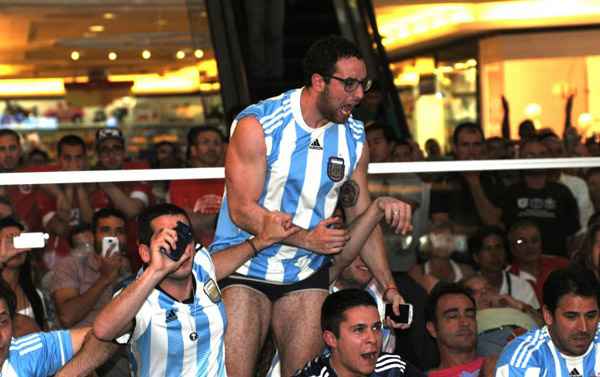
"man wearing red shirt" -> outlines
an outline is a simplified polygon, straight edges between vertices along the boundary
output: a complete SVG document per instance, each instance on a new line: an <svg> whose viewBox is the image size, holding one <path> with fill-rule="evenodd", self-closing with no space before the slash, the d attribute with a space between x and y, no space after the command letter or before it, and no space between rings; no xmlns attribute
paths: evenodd
<svg viewBox="0 0 600 377"><path fill-rule="evenodd" d="M180 180L171 182L169 190L169 201L174 204L186 210L191 219L195 235L204 245L209 245L213 239L217 216L219 211L224 190L224 179L200 179L196 180ZM188 134L188 143L187 162L189 167L214 167L223 166L224 146L224 137L218 129L209 126L192 128Z"/></svg>

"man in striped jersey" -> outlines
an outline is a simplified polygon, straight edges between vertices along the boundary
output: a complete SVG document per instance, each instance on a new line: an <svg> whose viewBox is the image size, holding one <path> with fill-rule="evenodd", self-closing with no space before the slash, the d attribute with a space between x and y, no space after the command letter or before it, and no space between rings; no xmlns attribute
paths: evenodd
<svg viewBox="0 0 600 377"><path fill-rule="evenodd" d="M328 292L329 278L328 270L334 255L342 251L349 238L347 230L331 227L337 220L331 217L339 198L349 223L366 210L370 203L366 179L369 156L363 124L350 116L371 85L363 58L355 45L341 37L327 37L312 44L304 60L305 80L303 88L294 89L246 108L237 117L232 126L232 134L225 162L226 192L219 216L215 238L210 251L216 255L224 248L245 241L261 231L263 214L273 210L288 213L302 230L258 254L221 283L230 324L226 337L228 371L235 377L250 377L254 371L258 353L270 327L282 360L282 375L288 376L322 349L318 317L319 309ZM402 300L389 269L380 228L375 228L360 255L383 288L383 297L397 307ZM392 225L397 232L410 230L411 207L403 203L389 212Z"/></svg>
<svg viewBox="0 0 600 377"><path fill-rule="evenodd" d="M368 376L378 377L423 376L425 375L399 356L380 352L382 345L382 323L377 308L377 304L371 295L363 289L343 289L328 296L324 302L321 311L321 323L323 340L331 352L326 354L321 354L294 375L300 377Z"/></svg>
<svg viewBox="0 0 600 377"><path fill-rule="evenodd" d="M565 269L557 270L550 274L543 287L543 315L546 326L531 331L517 338L507 345L497 363L496 377L518 376L535 377L541 376L574 377L600 377L600 359L599 302L600 288L593 272L577 267L570 267Z"/></svg>
<svg viewBox="0 0 600 377"><path fill-rule="evenodd" d="M4 282L0 281L0 362L1 366L0 375L4 377L42 377L54 375L58 369L68 362L80 348L89 330L89 327L67 330L34 333L18 338L13 338L13 323L16 307L16 299L14 294Z"/></svg>

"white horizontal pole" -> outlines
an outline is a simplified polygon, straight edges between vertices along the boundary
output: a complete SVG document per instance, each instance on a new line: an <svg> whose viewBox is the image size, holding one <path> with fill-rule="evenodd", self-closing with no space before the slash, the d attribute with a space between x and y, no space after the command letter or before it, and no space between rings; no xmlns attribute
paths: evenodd
<svg viewBox="0 0 600 377"><path fill-rule="evenodd" d="M216 168L149 169L125 170L103 170L42 172L0 173L0 186L31 184L91 183L98 182L155 181L193 179L212 179L224 177L224 167ZM461 161L428 161L393 163L371 163L369 167L369 174L429 173L434 172L489 171L498 170L562 169L567 168L579 168L600 167L600 158L557 158L535 159L485 160Z"/></svg>

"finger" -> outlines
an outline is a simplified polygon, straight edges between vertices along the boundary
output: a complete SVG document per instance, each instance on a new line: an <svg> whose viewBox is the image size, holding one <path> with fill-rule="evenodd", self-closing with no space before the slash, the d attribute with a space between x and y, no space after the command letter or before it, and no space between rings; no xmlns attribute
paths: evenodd
<svg viewBox="0 0 600 377"><path fill-rule="evenodd" d="M339 217L333 216L322 220L319 224L319 226L324 226L326 227L330 225L341 224L341 220Z"/></svg>

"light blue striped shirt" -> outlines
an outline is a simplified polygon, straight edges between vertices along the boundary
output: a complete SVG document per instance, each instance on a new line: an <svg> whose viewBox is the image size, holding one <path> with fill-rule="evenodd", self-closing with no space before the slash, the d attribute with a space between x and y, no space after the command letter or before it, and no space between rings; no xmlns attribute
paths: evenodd
<svg viewBox="0 0 600 377"><path fill-rule="evenodd" d="M177 301L159 289L154 289L135 316L135 324L130 341L130 358L132 373L139 377L196 376L226 377L224 353L224 335L226 327L226 317L225 308L217 289L213 262L207 250L197 245L192 272L195 278L195 293L193 302L187 303ZM218 299L214 298L216 292Z"/></svg>
<svg viewBox="0 0 600 377"><path fill-rule="evenodd" d="M497 363L496 377L511 377L515 376L534 377L548 377L552 376L561 377L593 377L600 376L600 323L595 335L588 349L583 355L575 357L562 354L556 347L552 340L547 327L532 330L516 338L506 346Z"/></svg>
<svg viewBox="0 0 600 377"><path fill-rule="evenodd" d="M257 203L266 209L284 212L293 215L293 223L305 229L312 229L322 220L331 216L336 206L341 185L350 178L357 165L362 153L365 137L363 123L349 118L345 124L330 123L315 129L308 127L303 118L300 106L301 89L294 89L251 106L242 111L232 125L232 133L239 119L246 117L255 117L263 127L266 147L267 170L263 189ZM276 243L263 251L240 267L236 272L244 276L273 283L289 284L306 279L327 262L329 257L317 254L305 249ZM210 248L213 253L246 240L250 234L236 226L230 219L226 190L219 216L214 242Z"/></svg>
<svg viewBox="0 0 600 377"><path fill-rule="evenodd" d="M44 332L34 333L18 338L13 338L10 345L7 359L2 366L0 375L4 377L33 377L52 376L73 357L72 342L70 332L66 330L60 331Z"/></svg>

